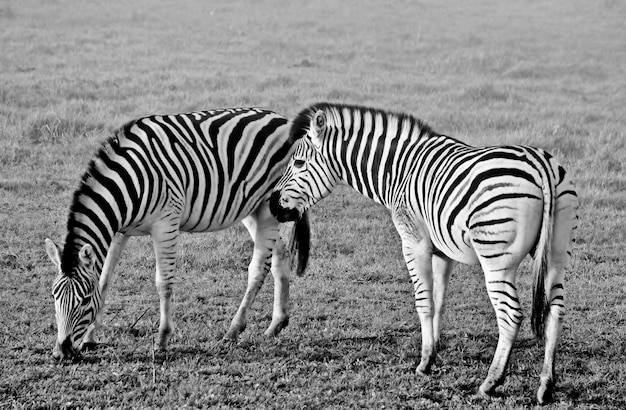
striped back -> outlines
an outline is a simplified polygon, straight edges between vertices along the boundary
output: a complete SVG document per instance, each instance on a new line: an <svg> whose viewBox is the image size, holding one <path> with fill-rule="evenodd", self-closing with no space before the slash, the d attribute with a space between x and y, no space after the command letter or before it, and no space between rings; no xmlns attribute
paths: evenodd
<svg viewBox="0 0 626 410"><path fill-rule="evenodd" d="M171 207L180 211L180 230L191 232L202 232L219 230L238 222L260 205L284 171L293 144L289 140L287 120L273 112L256 108L238 108L198 112L183 114L145 117L128 123L104 143L90 164L74 197L68 220L68 234L62 260L62 271L70 275L76 265L78 251L84 243L93 243L100 268L114 232L141 233L163 212L164 207Z"/></svg>
<svg viewBox="0 0 626 410"><path fill-rule="evenodd" d="M281 192L282 209L297 209L300 214L328 194L337 183L344 182L366 196L392 209L408 206L427 223L434 246L450 256L461 258L468 248L464 234L470 226L506 223L506 206L503 202L520 198L543 200L542 187L555 186L563 177L565 172L549 154L541 149L523 146L473 147L450 137L436 133L422 121L412 116L363 107L338 104L320 103L306 108L295 118L291 131L292 139L301 141L288 167L275 189ZM538 191L520 187L538 187Z"/></svg>

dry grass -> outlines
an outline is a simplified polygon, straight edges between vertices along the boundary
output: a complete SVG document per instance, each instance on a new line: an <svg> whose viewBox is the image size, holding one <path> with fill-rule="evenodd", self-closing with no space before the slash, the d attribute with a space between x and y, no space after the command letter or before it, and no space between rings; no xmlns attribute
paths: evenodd
<svg viewBox="0 0 626 410"><path fill-rule="evenodd" d="M532 408L542 353L525 324L501 396L487 402L474 396L495 348L497 331L479 269L461 266L454 274L450 290L444 349L433 377L417 380L411 373L419 353L419 326L399 242L386 211L347 190L341 190L313 211L314 243L311 268L305 277L294 280L292 322L277 340L260 337L271 313L271 282L261 295L239 345L216 345L243 295L250 245L242 227L210 235L186 236L175 295L176 332L169 356L152 358L151 342L158 322L158 303L152 280L154 261L148 239L132 240L119 265L101 338L111 346L88 354L82 363L57 364L49 357L56 333L50 288L54 273L43 249L43 237L62 239L70 197L91 154L110 129L141 115L240 105L264 106L290 116L314 101L329 100L372 105L416 114L440 131L476 144L522 143L545 147L558 156L576 179L581 199L579 236L573 265L566 278L568 309L557 369L560 375L553 408L622 408L626 406L625 323L626 167L626 92L625 5L618 1L469 1L452 4L432 1L252 2L97 1L25 1L0 4L0 317L0 408L155 407L355 408ZM530 306L530 277L522 273L519 284L523 305Z"/></svg>

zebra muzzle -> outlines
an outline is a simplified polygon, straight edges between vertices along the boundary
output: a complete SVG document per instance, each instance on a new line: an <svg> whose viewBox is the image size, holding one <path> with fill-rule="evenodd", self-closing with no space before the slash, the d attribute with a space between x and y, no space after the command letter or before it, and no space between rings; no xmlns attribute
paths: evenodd
<svg viewBox="0 0 626 410"><path fill-rule="evenodd" d="M298 220L300 217L299 211L295 208L291 209L283 207L280 203L280 199L281 195L280 191L274 191L271 195L269 204L271 213L281 223Z"/></svg>
<svg viewBox="0 0 626 410"><path fill-rule="evenodd" d="M53 358L59 360L63 360L67 359L72 360L80 357L80 353L73 345L71 340L71 336L69 336L61 343L57 342L53 350L52 354Z"/></svg>

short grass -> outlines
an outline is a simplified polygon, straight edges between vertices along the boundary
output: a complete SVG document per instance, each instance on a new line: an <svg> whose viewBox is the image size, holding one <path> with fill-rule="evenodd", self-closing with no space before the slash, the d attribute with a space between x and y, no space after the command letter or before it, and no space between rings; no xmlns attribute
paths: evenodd
<svg viewBox="0 0 626 410"><path fill-rule="evenodd" d="M577 247L566 280L568 307L557 364L558 381L553 408L626 408L626 258L626 69L626 5L618 0L456 1L216 1L46 1L0 2L0 387L0 408L154 407L335 408L533 408L542 353L525 322L510 364L510 374L499 396L487 402L474 395L489 365L496 341L496 323L477 267L457 267L450 288L443 349L432 378L420 379L412 374L419 352L420 331L398 239L386 210L343 188L314 209L312 261L306 276L293 280L291 325L275 340L261 336L271 314L271 279L258 299L248 328L235 346L218 344L242 296L251 245L242 227L210 235L185 236L175 297L176 332L168 355L153 358L151 346L158 319L158 302L152 281L154 262L148 238L133 239L118 268L101 336L110 346L87 354L81 363L55 363L50 356L56 333L50 287L55 274L42 246L46 236L63 241L68 204L89 157L111 129L141 115L228 106L264 106L290 116L318 99L365 104L416 114L438 130L475 144L525 143L547 148L561 159L577 182L581 203ZM529 307L531 278L525 265L519 279L523 304Z"/></svg>

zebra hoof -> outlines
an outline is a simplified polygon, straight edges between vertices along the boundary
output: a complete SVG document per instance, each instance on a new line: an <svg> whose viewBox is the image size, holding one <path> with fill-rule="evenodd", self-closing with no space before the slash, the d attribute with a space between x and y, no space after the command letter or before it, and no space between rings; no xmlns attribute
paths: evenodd
<svg viewBox="0 0 626 410"><path fill-rule="evenodd" d="M482 385L478 390L477 395L478 393L478 396L483 398L486 399L490 399L493 395L493 391L489 391L483 390Z"/></svg>
<svg viewBox="0 0 626 410"><path fill-rule="evenodd" d="M167 351L167 346L157 342L157 343L154 344L153 348L156 354L157 353L166 353Z"/></svg>
<svg viewBox="0 0 626 410"><path fill-rule="evenodd" d="M541 384L537 392L537 400L540 405L544 405L552 401L553 385L552 381L544 381L542 380Z"/></svg>
<svg viewBox="0 0 626 410"><path fill-rule="evenodd" d="M434 358L432 354L428 359L427 359L423 356L420 362L415 371L415 374L421 377L426 377L430 375L431 374L431 370L434 363Z"/></svg>
<svg viewBox="0 0 626 410"><path fill-rule="evenodd" d="M230 329L222 338L221 341L224 343L233 343L237 342L240 332L237 330Z"/></svg>
<svg viewBox="0 0 626 410"><path fill-rule="evenodd" d="M288 317L276 322L272 322L272 323L269 327L263 334L267 337L276 337L282 330L288 326L289 322L289 317Z"/></svg>
<svg viewBox="0 0 626 410"><path fill-rule="evenodd" d="M493 382L489 381L484 381L479 388L478 393L480 396L485 397L490 397L494 394L495 388L495 386Z"/></svg>
<svg viewBox="0 0 626 410"><path fill-rule="evenodd" d="M431 372L430 366L424 366L420 365L416 368L415 372L416 376L423 377L429 377Z"/></svg>
<svg viewBox="0 0 626 410"><path fill-rule="evenodd" d="M169 338L165 337L159 337L157 341L155 342L154 347L155 352L162 353L166 352L167 351L168 341Z"/></svg>
<svg viewBox="0 0 626 410"><path fill-rule="evenodd" d="M245 322L243 323L231 324L231 325L226 333L221 340L226 341L230 341L235 342L237 341L239 336L246 328L247 324Z"/></svg>
<svg viewBox="0 0 626 410"><path fill-rule="evenodd" d="M236 338L229 337L225 335L222 339L220 339L219 343L223 345L235 345L238 341L238 339Z"/></svg>
<svg viewBox="0 0 626 410"><path fill-rule="evenodd" d="M495 389L503 383L503 379L498 380L488 377L481 385L478 392L479 395L485 398L490 398L495 397L496 393Z"/></svg>
<svg viewBox="0 0 626 410"><path fill-rule="evenodd" d="M429 373L424 372L419 370L420 369L416 369L415 371L415 375L422 378L426 378L429 377Z"/></svg>

